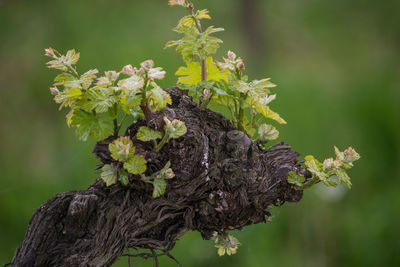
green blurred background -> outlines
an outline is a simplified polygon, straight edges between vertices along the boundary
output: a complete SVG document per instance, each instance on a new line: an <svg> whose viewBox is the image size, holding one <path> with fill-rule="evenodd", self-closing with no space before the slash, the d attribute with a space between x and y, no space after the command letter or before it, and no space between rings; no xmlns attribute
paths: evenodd
<svg viewBox="0 0 400 267"><path fill-rule="evenodd" d="M350 173L353 181L352 190L340 187L335 190L327 190L321 186L305 192L304 198L299 204L288 204L274 211L276 217L269 223L249 227L235 234L243 244L235 256L218 257L212 241L203 241L199 233L189 233L178 242L173 254L186 266L400 266L400 70L400 1L305 0L301 1L262 0L197 0L196 7L210 9L214 25L226 28L225 32L219 35L225 42L216 58L220 58L230 48L245 59L248 75L254 79L269 77L278 85L275 91L278 96L271 106L289 123L279 128L282 139L303 155L312 154L321 159L333 156L333 144L344 150L350 144L363 156ZM23 238L32 214L44 201L60 192L87 188L98 175L94 169L99 162L91 152L94 142L79 142L72 129L67 128L64 118L65 112L58 112L48 89L56 72L46 68L42 49L50 46L63 51L74 48L82 53L78 68L81 72L95 67L102 71L113 69L120 70L126 63L136 65L146 59L153 58L158 66L163 66L167 71L167 78L160 83L165 87L171 87L177 81L173 74L182 63L181 58L172 50L163 50L164 43L178 37L171 29L185 12L179 7L168 7L167 0L140 1L136 0L50 0L2 0L0 4L0 112L2 119L0 137L0 265L9 262ZM135 260L133 266L153 266L153 261ZM169 258L161 258L161 266L177 266ZM127 258L122 258L113 266L127 266Z"/></svg>

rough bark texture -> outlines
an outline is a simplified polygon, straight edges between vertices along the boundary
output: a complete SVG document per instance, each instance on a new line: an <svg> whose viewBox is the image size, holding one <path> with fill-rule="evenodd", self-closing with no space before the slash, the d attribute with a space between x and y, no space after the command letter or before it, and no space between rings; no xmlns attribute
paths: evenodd
<svg viewBox="0 0 400 267"><path fill-rule="evenodd" d="M154 200L151 195L152 186L143 182L136 176L130 176L130 185L126 187L118 184L106 187L103 181L98 178L87 190L62 193L45 202L33 215L23 242L14 255L12 266L110 266L128 248L158 249L164 251L172 249L177 239L190 230L199 231L205 239L209 239L214 231L221 232L225 229L241 229L246 226L266 221L267 208L273 205L282 205L285 201L294 202L300 201L303 191L297 191L286 181L289 171L303 172L297 160L298 154L292 151L289 145L280 143L266 150L261 149L249 139L247 135L237 131L221 114L208 110L200 110L186 94L176 88L168 89L174 103L157 115L149 126L160 127L160 119L164 115L184 121L189 132L179 139L170 140L158 153L151 152L152 144L139 141L134 138L137 128L144 123L139 121L128 129L126 134L131 136L137 151L146 156L148 163L147 175L162 168L169 159L176 176L169 181L165 195ZM104 164L112 162L107 146L113 139L112 137L97 144L94 151Z"/></svg>

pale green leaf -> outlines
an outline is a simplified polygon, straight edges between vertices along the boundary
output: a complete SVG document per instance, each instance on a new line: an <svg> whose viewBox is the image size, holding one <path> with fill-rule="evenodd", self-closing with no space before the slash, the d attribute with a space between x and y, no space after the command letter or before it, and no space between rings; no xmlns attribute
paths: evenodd
<svg viewBox="0 0 400 267"><path fill-rule="evenodd" d="M147 100L151 107L156 110L160 110L166 107L168 103L169 104L173 104L172 103L170 95L156 84L152 82L153 89L147 92Z"/></svg>
<svg viewBox="0 0 400 267"><path fill-rule="evenodd" d="M258 132L260 139L269 140L274 140L278 138L279 134L278 130L273 126L268 124L263 124L259 126Z"/></svg>
<svg viewBox="0 0 400 267"><path fill-rule="evenodd" d="M84 101L82 101L81 106L83 109L89 112L93 110L94 110L98 113L101 113L106 112L116 103L118 99L114 96L112 91L110 89L101 87L95 87L90 89L89 89L85 95Z"/></svg>
<svg viewBox="0 0 400 267"><path fill-rule="evenodd" d="M62 73L56 76L55 80L54 78L55 83L54 84L55 86L64 85L66 81L67 82L73 81L78 79L73 75L69 73L65 72Z"/></svg>
<svg viewBox="0 0 400 267"><path fill-rule="evenodd" d="M119 172L119 180L122 185L127 186L129 183L129 178L128 174L124 169L120 169Z"/></svg>
<svg viewBox="0 0 400 267"><path fill-rule="evenodd" d="M215 242L215 247L218 248L218 255L221 256L225 255L225 253L230 256L231 255L236 254L238 247L241 245L237 238L234 237L228 233L220 234L216 233L215 231L212 238Z"/></svg>
<svg viewBox="0 0 400 267"><path fill-rule="evenodd" d="M173 171L170 167L171 164L169 160L164 167L159 171L152 175L153 178L164 179L170 179L174 177L175 177L175 175Z"/></svg>
<svg viewBox="0 0 400 267"><path fill-rule="evenodd" d="M65 57L64 61L65 65L73 65L78 63L80 57L80 53L75 53L77 52L73 49L71 50L69 50L65 56Z"/></svg>
<svg viewBox="0 0 400 267"><path fill-rule="evenodd" d="M159 179L157 178L153 180L153 198L156 198L162 196L165 192L167 185L166 181L163 179Z"/></svg>
<svg viewBox="0 0 400 267"><path fill-rule="evenodd" d="M172 6L177 5L185 7L185 6L187 2L187 0L169 0L169 5Z"/></svg>
<svg viewBox="0 0 400 267"><path fill-rule="evenodd" d="M63 56L62 56L58 58L50 61L46 63L48 66L48 68L51 68L63 71L68 71L68 67L66 65L65 67L64 61L65 57Z"/></svg>
<svg viewBox="0 0 400 267"><path fill-rule="evenodd" d="M61 92L57 95L56 95L54 99L56 103L60 103L61 104L59 109L61 109L66 106L71 107L76 103L76 101L80 99L82 94L82 91L79 89L77 88L66 91L62 92Z"/></svg>
<svg viewBox="0 0 400 267"><path fill-rule="evenodd" d="M195 21L193 17L191 16L186 16L182 18L179 21L177 27L176 25L176 29L178 29L182 27L185 27L190 28L194 26L195 25Z"/></svg>
<svg viewBox="0 0 400 267"><path fill-rule="evenodd" d="M144 86L144 79L141 77L136 75L132 75L132 76L126 79L121 80L118 82L118 86L124 91L126 95L130 95L134 94L139 93Z"/></svg>
<svg viewBox="0 0 400 267"><path fill-rule="evenodd" d="M111 157L116 160L121 162L125 162L126 161L134 155L135 151L135 147L134 147L132 142L129 137L120 137L109 144L109 150L111 154Z"/></svg>
<svg viewBox="0 0 400 267"><path fill-rule="evenodd" d="M136 136L137 138L138 139L145 142L162 138L163 134L161 132L157 131L156 131L145 126L141 126L138 131Z"/></svg>
<svg viewBox="0 0 400 267"><path fill-rule="evenodd" d="M196 19L200 19L198 20L205 19L211 19L210 15L209 14L209 10L205 9L203 10L198 10L195 15Z"/></svg>
<svg viewBox="0 0 400 267"><path fill-rule="evenodd" d="M117 177L117 172L118 170L116 166L109 164L107 164L102 167L102 172L100 175L101 179L106 183L106 186L111 186L109 185L115 184Z"/></svg>
<svg viewBox="0 0 400 267"><path fill-rule="evenodd" d="M145 172L147 167L146 166L147 161L146 161L144 157L138 155L134 155L126 162L124 164L124 168L130 173L135 175L140 174Z"/></svg>
<svg viewBox="0 0 400 267"><path fill-rule="evenodd" d="M344 169L340 168L339 168L335 170L335 174L341 184L346 184L350 190L352 184L350 180L350 178Z"/></svg>
<svg viewBox="0 0 400 267"><path fill-rule="evenodd" d="M305 164L310 172L317 177L318 177L318 179L322 181L326 181L329 177L326 173L322 171L323 167L323 165L316 159L313 156L309 155L305 157Z"/></svg>
<svg viewBox="0 0 400 267"><path fill-rule="evenodd" d="M175 139L180 137L187 133L187 129L185 123L179 120L175 119L171 122L167 117L164 117L165 126L164 127L166 134L168 134L169 138L173 138Z"/></svg>
<svg viewBox="0 0 400 267"><path fill-rule="evenodd" d="M123 95L120 99L120 104L121 108L127 115L131 115L132 114L132 110L137 110L135 109L140 108L141 101L142 99L141 95L137 94L132 94L128 95Z"/></svg>
<svg viewBox="0 0 400 267"><path fill-rule="evenodd" d="M286 121L282 118L279 115L279 114L273 111L268 107L270 106L265 106L258 102L254 102L254 104L253 106L258 113L262 114L265 118L269 118L274 120L281 124L286 124Z"/></svg>
<svg viewBox="0 0 400 267"><path fill-rule="evenodd" d="M98 75L98 71L97 69L93 69L88 71L82 75L81 76L79 80L82 87L82 89L86 90L87 89L90 87L93 81L96 77L97 73Z"/></svg>
<svg viewBox="0 0 400 267"><path fill-rule="evenodd" d="M288 183L293 184L296 186L301 187L306 180L304 176L296 173L297 172L291 171L289 173L288 179L287 177Z"/></svg>

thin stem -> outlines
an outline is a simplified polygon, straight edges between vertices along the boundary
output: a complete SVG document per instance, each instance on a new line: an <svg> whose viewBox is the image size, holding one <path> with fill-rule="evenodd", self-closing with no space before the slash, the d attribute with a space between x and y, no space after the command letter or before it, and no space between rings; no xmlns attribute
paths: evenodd
<svg viewBox="0 0 400 267"><path fill-rule="evenodd" d="M243 131L244 131L244 110L242 100L239 100L239 115L238 130Z"/></svg>
<svg viewBox="0 0 400 267"><path fill-rule="evenodd" d="M169 137L169 133L166 132L163 137L161 141L159 141L161 142L157 144L154 149L155 152L159 152L166 142L168 141Z"/></svg>
<svg viewBox="0 0 400 267"><path fill-rule="evenodd" d="M70 73L71 71L72 73L76 78L80 78L79 74L78 73L75 69L76 68L74 68L70 65L63 65L65 66L69 69Z"/></svg>
<svg viewBox="0 0 400 267"><path fill-rule="evenodd" d="M234 106L234 110L236 121L236 125L235 125L238 129L239 119L238 121L239 117L237 102L235 99L234 103L235 107Z"/></svg>
<svg viewBox="0 0 400 267"><path fill-rule="evenodd" d="M142 96L141 103L140 107L145 117L147 124L152 120L153 114L154 113L149 104L146 97L146 88L147 90L149 80L147 75L146 73L144 86L142 90Z"/></svg>
<svg viewBox="0 0 400 267"><path fill-rule="evenodd" d="M115 117L113 121L114 127L114 136L118 136L119 130L117 118L118 113L118 109L117 104L114 104L114 113Z"/></svg>
<svg viewBox="0 0 400 267"><path fill-rule="evenodd" d="M201 58L201 81L203 82L207 81L207 68L206 61L207 55L205 58ZM209 92L204 92L207 89L204 89L203 91L203 97L202 95L203 101L201 98L200 101L200 106L203 108L208 105L209 101L210 101L211 95ZM200 21L200 20L197 19L194 12L194 8L188 8L189 11L195 22L195 23L200 35L203 31L202 32L202 27ZM201 47L203 49L204 49L204 45L202 42Z"/></svg>
<svg viewBox="0 0 400 267"><path fill-rule="evenodd" d="M148 103L146 101L145 105L141 105L140 107L143 112L147 123L149 123L152 119L153 115L153 111L150 107Z"/></svg>
<svg viewBox="0 0 400 267"><path fill-rule="evenodd" d="M201 61L201 81L207 81L207 70L206 61L207 60L203 59Z"/></svg>

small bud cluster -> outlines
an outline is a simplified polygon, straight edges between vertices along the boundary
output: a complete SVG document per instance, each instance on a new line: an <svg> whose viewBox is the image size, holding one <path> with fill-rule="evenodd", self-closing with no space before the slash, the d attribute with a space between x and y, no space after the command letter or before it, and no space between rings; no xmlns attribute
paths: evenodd
<svg viewBox="0 0 400 267"><path fill-rule="evenodd" d="M192 4L187 2L189 1L185 0L169 0L169 5L172 6L178 5L181 6L186 7L190 4Z"/></svg>
<svg viewBox="0 0 400 267"><path fill-rule="evenodd" d="M228 51L226 56L228 57L226 58L222 58L224 59L224 63L221 62L217 63L218 67L221 69L228 69L232 71L233 71L237 70L242 71L245 69L245 65L242 59L235 54L234 52L230 51Z"/></svg>
<svg viewBox="0 0 400 267"><path fill-rule="evenodd" d="M120 73L126 74L131 76L135 75L144 77L145 76L151 79L156 79L160 80L164 78L166 73L161 67L159 67L153 68L154 64L154 60L146 60L140 64L141 68L137 69L136 67L132 67L130 64L123 67L123 68Z"/></svg>

